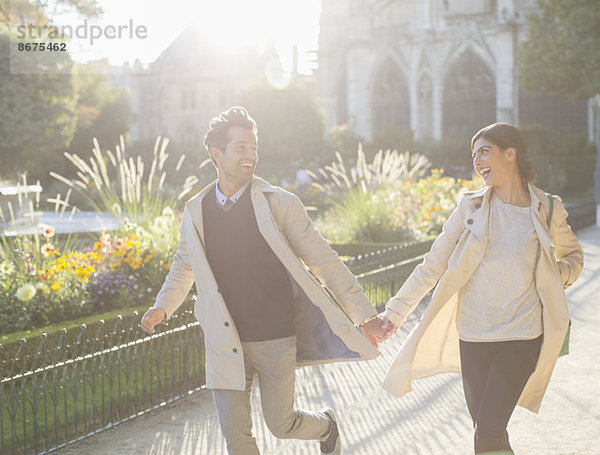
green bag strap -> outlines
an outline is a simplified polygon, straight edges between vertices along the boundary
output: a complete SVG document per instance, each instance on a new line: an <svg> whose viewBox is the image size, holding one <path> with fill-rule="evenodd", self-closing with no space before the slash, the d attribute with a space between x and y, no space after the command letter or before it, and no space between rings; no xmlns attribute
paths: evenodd
<svg viewBox="0 0 600 455"><path fill-rule="evenodd" d="M551 194L550 193L546 193L547 197L548 195L549 203L549 212L547 220L547 226L550 231L552 217L553 215L554 204L554 200Z"/></svg>

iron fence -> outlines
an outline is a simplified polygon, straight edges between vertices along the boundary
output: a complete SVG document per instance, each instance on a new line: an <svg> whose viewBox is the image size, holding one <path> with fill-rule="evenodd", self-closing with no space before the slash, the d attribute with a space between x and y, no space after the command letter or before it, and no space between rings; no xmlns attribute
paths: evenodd
<svg viewBox="0 0 600 455"><path fill-rule="evenodd" d="M381 311L389 298L397 293L398 290L414 269L423 259L423 255L405 260L398 263L388 265L357 275L358 280L370 301L375 305L378 311Z"/></svg>
<svg viewBox="0 0 600 455"><path fill-rule="evenodd" d="M396 245L361 255L351 258L345 262L354 274L363 274L370 271L377 270L383 267L396 264L425 254L430 248L434 239L424 241L412 242L400 245Z"/></svg>
<svg viewBox="0 0 600 455"><path fill-rule="evenodd" d="M139 315L126 325L119 319L110 330L102 325L92 334L82 327L75 345L59 343L49 347L43 337L34 348L21 350L24 359L29 356L37 357L43 366L45 356L63 360L5 378L0 381L0 448L2 454L47 453L176 400L204 386L203 341L199 326L189 310L177 320L176 326L166 326L160 333L140 338ZM20 358L14 358L15 363L20 363Z"/></svg>

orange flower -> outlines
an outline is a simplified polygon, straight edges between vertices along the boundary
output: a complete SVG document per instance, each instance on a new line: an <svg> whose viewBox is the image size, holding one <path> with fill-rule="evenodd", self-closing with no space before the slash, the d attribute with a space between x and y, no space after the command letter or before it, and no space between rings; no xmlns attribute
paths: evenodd
<svg viewBox="0 0 600 455"><path fill-rule="evenodd" d="M40 224L40 228L42 229L42 233L45 238L50 238L54 236L55 232L54 228L51 226L43 224Z"/></svg>
<svg viewBox="0 0 600 455"><path fill-rule="evenodd" d="M57 250L49 243L45 243L41 248L41 251L44 257L47 257L51 255L52 254L59 254Z"/></svg>
<svg viewBox="0 0 600 455"><path fill-rule="evenodd" d="M116 236L115 236L113 240L113 248L117 249L121 249L125 247L125 242L123 239Z"/></svg>

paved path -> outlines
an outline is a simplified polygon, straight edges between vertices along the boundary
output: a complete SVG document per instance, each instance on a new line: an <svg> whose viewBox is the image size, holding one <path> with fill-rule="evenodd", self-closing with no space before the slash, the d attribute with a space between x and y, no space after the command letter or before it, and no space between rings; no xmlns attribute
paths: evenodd
<svg viewBox="0 0 600 455"><path fill-rule="evenodd" d="M472 431L458 375L440 375L416 382L412 392L400 399L395 398L383 391L379 385L404 335L400 333L382 346L382 355L375 361L304 368L297 371L297 406L315 408L331 406L337 410L347 455L380 454L466 455L471 453ZM573 324L570 355L559 360L539 414L535 415L521 408L515 411L509 429L513 446L518 454L569 455L600 454L600 228L589 228L577 234L585 252L585 267L577 283L568 290ZM124 455L135 454L220 455L226 453L210 391L202 391L171 405L61 450L62 454ZM253 416L256 436L263 454L293 455L318 454L318 447L315 442L278 440L270 435L261 417L258 392L255 386L253 394ZM409 329L416 319L414 314L406 325Z"/></svg>

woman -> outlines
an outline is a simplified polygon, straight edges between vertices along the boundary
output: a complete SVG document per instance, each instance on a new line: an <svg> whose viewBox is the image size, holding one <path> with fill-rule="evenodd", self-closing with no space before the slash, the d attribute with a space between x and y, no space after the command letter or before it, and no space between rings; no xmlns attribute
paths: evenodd
<svg viewBox="0 0 600 455"><path fill-rule="evenodd" d="M401 347L384 381L384 389L399 397L411 390L411 380L445 372L461 372L468 410L473 420L475 453L512 453L506 429L510 417L517 403L537 413L570 324L565 289L574 282L583 267L583 252L566 220L567 213L559 198L555 196L549 230L547 225L550 209L549 196L530 183L535 176L525 144L517 128L504 123L495 123L482 129L473 136L471 146L474 170L483 178L486 187L463 196L424 260L414 271L395 296L388 301L383 315L396 325L400 325L429 291L435 287L430 304Z"/></svg>

